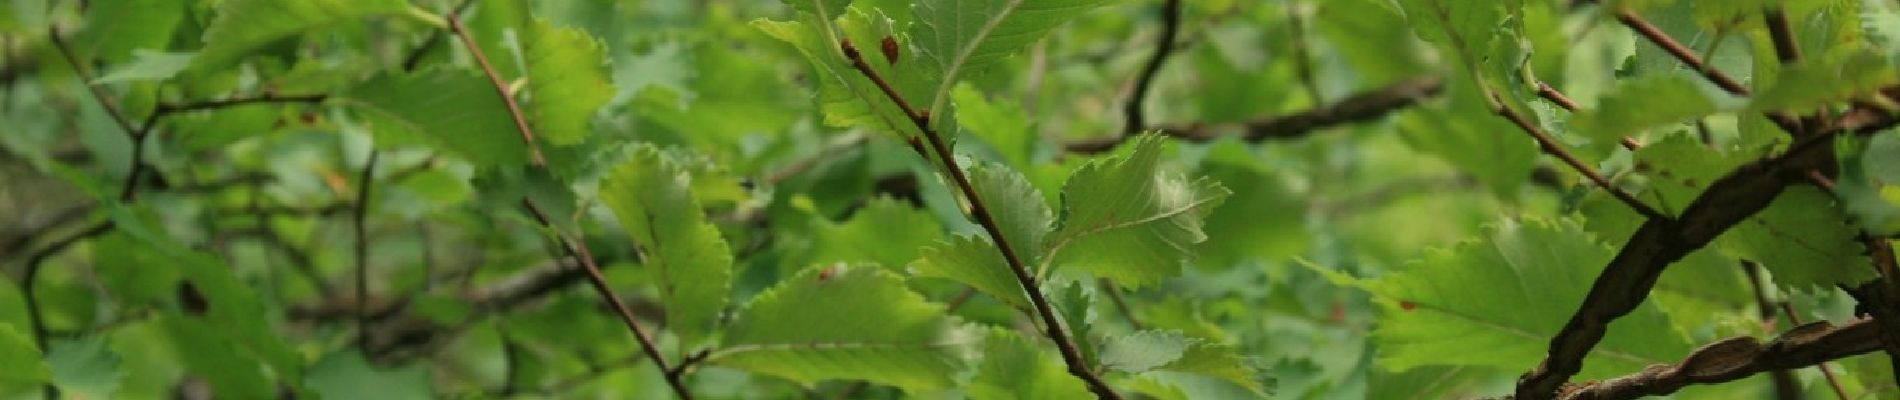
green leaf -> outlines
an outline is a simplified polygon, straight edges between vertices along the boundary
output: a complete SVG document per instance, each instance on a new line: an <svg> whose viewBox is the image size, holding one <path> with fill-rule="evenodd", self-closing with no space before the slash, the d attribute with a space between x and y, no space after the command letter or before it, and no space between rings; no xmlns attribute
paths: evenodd
<svg viewBox="0 0 1900 400"><path fill-rule="evenodd" d="M813 264L827 264L837 262L871 262L888 267L900 268L917 259L921 249L943 237L942 227L928 211L911 207L908 203L887 197L877 197L853 214L849 220L841 224L824 223L815 228L816 246Z"/></svg>
<svg viewBox="0 0 1900 400"><path fill-rule="evenodd" d="M1180 331L1170 330L1145 330L1107 340L1102 346L1101 363L1103 367L1131 373L1144 373L1160 370L1194 373L1222 379L1260 395L1265 396L1266 386L1257 370L1249 360L1236 354L1233 348L1212 343L1202 339L1188 337Z"/></svg>
<svg viewBox="0 0 1900 400"><path fill-rule="evenodd" d="M787 5L800 12L821 15L840 15L844 12L846 7L853 2L850 0L783 0Z"/></svg>
<svg viewBox="0 0 1900 400"><path fill-rule="evenodd" d="M1021 335L1007 330L993 329L984 343L982 362L978 365L976 373L965 390L972 399L985 400L1073 399L1088 398L1092 396L1082 381L1067 372L1067 367L1059 360L1052 358L1047 351Z"/></svg>
<svg viewBox="0 0 1900 400"><path fill-rule="evenodd" d="M173 349L187 369L206 381L214 394L221 398L247 398L258 399L275 397L276 391L270 379L264 375L257 359L247 352L223 350L240 347L239 343L226 332L205 319L181 315L175 312L167 312L158 320L171 339Z"/></svg>
<svg viewBox="0 0 1900 400"><path fill-rule="evenodd" d="M993 217L1006 241L1022 262L1031 265L1039 263L1044 254L1041 245L1051 228L1053 217L1044 196L1020 173L1003 165L978 161L966 167L969 179L973 188Z"/></svg>
<svg viewBox="0 0 1900 400"><path fill-rule="evenodd" d="M1837 285L1854 285L1874 278L1876 274L1857 239L1858 230L1848 223L1848 217L1832 197L1818 189L1808 186L1795 186L1784 191L1765 209L1734 227L1716 239L1715 245L1725 253L1735 257L1760 262L1771 274L1778 287L1809 291L1830 289Z"/></svg>
<svg viewBox="0 0 1900 400"><path fill-rule="evenodd" d="M197 53L170 53L147 50L133 50L134 61L114 68L105 74L95 79L92 83L97 84L103 84L132 81L161 81L170 79L190 66Z"/></svg>
<svg viewBox="0 0 1900 400"><path fill-rule="evenodd" d="M165 256L151 245L122 232L112 232L95 239L91 247L97 272L102 285L121 304L131 307L139 307L169 304L176 295L177 285L182 276L179 270L168 263L153 262L157 260L163 260Z"/></svg>
<svg viewBox="0 0 1900 400"><path fill-rule="evenodd" d="M367 80L340 96L342 100L367 114L376 131L379 147L417 141L433 144L485 167L519 165L526 162L528 150L491 82L472 70L437 68L410 73L392 72Z"/></svg>
<svg viewBox="0 0 1900 400"><path fill-rule="evenodd" d="M752 24L770 36L790 44L805 56L813 68L813 80L818 81L818 102L823 113L825 125L837 127L864 127L900 138L917 137L921 134L906 114L875 84L852 66L840 50L840 40L851 39L867 59L867 63L915 107L922 107L922 97L928 95L929 78L937 75L924 71L928 67L914 57L901 57L897 62L875 62L881 55L871 47L886 37L902 42L895 27L876 10L868 13L856 8L851 8L835 22L845 30L843 39L831 26L830 15L800 14L800 20L786 22L759 20Z"/></svg>
<svg viewBox="0 0 1900 400"><path fill-rule="evenodd" d="M1094 295L1088 288L1089 286L1079 282L1072 282L1059 289L1044 291L1053 294L1049 301L1059 315L1065 332L1076 344L1088 344L1093 330L1092 323L1096 317L1092 310ZM1097 346L1077 345L1078 349L1086 365L1096 365L1099 360Z"/></svg>
<svg viewBox="0 0 1900 400"><path fill-rule="evenodd" d="M1687 133L1667 136L1663 140L1651 143L1635 151L1635 168L1648 178L1649 188L1640 197L1654 200L1662 212L1677 215L1705 190L1707 186L1740 165L1741 161L1711 149Z"/></svg>
<svg viewBox="0 0 1900 400"><path fill-rule="evenodd" d="M142 49L163 51L170 42L174 31L184 18L187 3L173 0L104 0L90 3L85 9L87 28L82 35L83 40L90 45L98 57L110 63L115 63L134 55L135 50Z"/></svg>
<svg viewBox="0 0 1900 400"><path fill-rule="evenodd" d="M1202 217L1231 193L1218 183L1205 179L1191 179L1161 169L1160 157L1165 140L1155 134L1136 138L1132 154L1093 161L1076 172L1063 187L1063 215L1061 226L1046 240L1048 260L1058 267L1074 266L1129 287L1151 284L1179 274L1192 246L1206 239L1202 231Z"/></svg>
<svg viewBox="0 0 1900 400"><path fill-rule="evenodd" d="M1483 237L1448 249L1429 251L1416 264L1363 284L1380 305L1381 323L1373 333L1373 341L1380 347L1379 364L1395 372L1428 365L1497 367L1509 370L1526 370L1545 354L1548 339L1557 333L1583 300L1592 282L1613 255L1612 249L1598 242L1573 222L1526 218L1501 222L1489 228ZM1607 337L1585 358L1585 376L1620 374L1679 359L1689 351L1691 345L1653 304L1645 304L1612 324Z"/></svg>
<svg viewBox="0 0 1900 400"><path fill-rule="evenodd" d="M193 66L193 70L208 71L225 68L253 50L286 38L338 24L358 22L368 17L409 12L411 7L402 0L229 0L218 3L215 15L203 35L205 45Z"/></svg>
<svg viewBox="0 0 1900 400"><path fill-rule="evenodd" d="M1031 310L1031 305L1022 287L994 243L978 235L957 235L926 248L920 254L921 258L915 263L916 275L922 277L937 277L951 279L969 286L1016 309L1026 311Z"/></svg>
<svg viewBox="0 0 1900 400"><path fill-rule="evenodd" d="M595 112L613 97L615 90L609 74L609 68L598 40L583 31L572 28L555 28L544 20L536 20L525 36L525 60L527 71L527 91L530 96L524 109L538 136L556 147L581 143L590 132Z"/></svg>
<svg viewBox="0 0 1900 400"><path fill-rule="evenodd" d="M956 86L951 95L957 111L955 116L960 129L978 137L995 150L1012 166L1019 168L1029 168L1041 137L1033 128L1033 124L1021 106L1004 99L986 99L981 91L966 83Z"/></svg>
<svg viewBox="0 0 1900 400"><path fill-rule="evenodd" d="M0 363L10 367L0 369L0 382L30 384L48 381L52 376L47 367L41 360L41 355L32 338L11 324L0 324Z"/></svg>
<svg viewBox="0 0 1900 400"><path fill-rule="evenodd" d="M826 379L858 379L900 387L913 392L950 387L957 368L950 352L968 342L953 331L942 307L907 289L902 277L875 266L841 266L829 268L809 268L760 294L738 313L727 330L722 348L714 351L707 361L807 384Z"/></svg>
<svg viewBox="0 0 1900 400"><path fill-rule="evenodd" d="M1233 190L1232 196L1210 212L1205 219L1207 223L1204 229L1208 239L1195 246L1196 264L1204 268L1215 269L1231 268L1243 262L1253 260L1268 262L1282 260L1301 254L1309 247L1312 240L1306 224L1307 205L1289 189L1282 179L1268 171L1257 156L1240 140L1224 140L1214 145L1199 170L1202 174Z"/></svg>
<svg viewBox="0 0 1900 400"><path fill-rule="evenodd" d="M1886 57L1867 51L1855 51L1836 56L1808 58L1781 71L1772 84L1755 96L1749 110L1774 110L1805 111L1828 104L1875 93L1881 88L1900 81L1900 74L1896 74Z"/></svg>
<svg viewBox="0 0 1900 400"><path fill-rule="evenodd" d="M1190 339L1179 331L1144 330L1126 335L1110 338L1103 343L1100 355L1101 367L1132 373L1140 373L1180 360L1191 345Z"/></svg>
<svg viewBox="0 0 1900 400"><path fill-rule="evenodd" d="M697 342L711 332L730 295L732 276L732 254L716 226L707 221L698 201L693 195L690 175L676 163L666 159L655 149L643 146L635 149L629 159L611 172L602 182L599 194L603 203L611 209L623 227L644 250L647 269L660 287L661 302L667 311L667 325L689 343Z"/></svg>
<svg viewBox="0 0 1900 400"><path fill-rule="evenodd" d="M358 351L346 350L333 353L311 367L304 381L309 388L327 399L437 399L431 384L429 365L414 364L388 369L378 368L368 363Z"/></svg>
<svg viewBox="0 0 1900 400"><path fill-rule="evenodd" d="M1626 136L1634 136L1644 129L1660 125L1681 123L1711 114L1718 110L1714 101L1687 77L1679 74L1653 74L1646 77L1623 81L1612 91L1605 94L1598 102L1598 107L1579 112L1571 121L1572 130L1592 139L1593 144L1605 145L1613 143Z"/></svg>
<svg viewBox="0 0 1900 400"><path fill-rule="evenodd" d="M123 372L120 367L120 357L110 349L105 338L97 336L87 336L78 338L56 341L50 344L51 350L46 357L46 364L51 371L55 385L64 392L82 398L111 398L118 389Z"/></svg>
<svg viewBox="0 0 1900 400"><path fill-rule="evenodd" d="M1444 108L1433 106L1417 107L1403 115L1398 122L1399 134L1410 147L1446 160L1460 170L1473 176L1499 198L1514 199L1538 160L1539 152L1536 144L1509 121L1492 113L1470 85L1453 85L1447 89L1450 93L1448 104Z"/></svg>
<svg viewBox="0 0 1900 400"><path fill-rule="evenodd" d="M1109 0L936 0L919 2L912 6L917 19L909 34L919 49L919 57L936 66L941 73L938 86L926 112L938 115L949 96L951 89L960 78L979 74L1002 59L1026 48L1054 28L1099 6L1107 4ZM924 106L920 97L910 101L919 107Z"/></svg>

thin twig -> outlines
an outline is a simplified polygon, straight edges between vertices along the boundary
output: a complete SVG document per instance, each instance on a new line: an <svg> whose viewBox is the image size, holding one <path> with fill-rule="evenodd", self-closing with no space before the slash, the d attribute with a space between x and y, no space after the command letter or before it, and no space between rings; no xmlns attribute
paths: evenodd
<svg viewBox="0 0 1900 400"><path fill-rule="evenodd" d="M1496 93L1491 93L1491 106L1494 112L1509 120L1527 134L1531 136L1546 153L1555 156L1643 216L1655 220L1668 221L1669 217L1637 199L1635 196L1615 186L1606 177L1565 149L1553 138L1523 116L1503 103Z"/></svg>
<svg viewBox="0 0 1900 400"><path fill-rule="evenodd" d="M165 103L159 104L154 111L157 114L167 115L171 114L212 109L218 109L250 104L285 103L320 103L328 97L324 94L282 95L267 93L262 95L253 97L241 97L218 100L177 104Z"/></svg>
<svg viewBox="0 0 1900 400"><path fill-rule="evenodd" d="M1124 128L1124 136L1134 135L1147 127L1144 108L1145 98L1150 90L1158 73L1173 50L1181 19L1181 9L1180 0L1165 0L1161 8L1163 23L1162 30L1156 42L1155 50L1138 77L1131 95L1124 108L1125 123Z"/></svg>
<svg viewBox="0 0 1900 400"><path fill-rule="evenodd" d="M1543 81L1538 81L1536 84L1538 96L1554 103L1568 111L1575 112L1582 108L1576 102ZM1619 139L1618 143L1628 150L1634 151L1639 149L1643 146L1634 139L1628 136L1624 136Z"/></svg>
<svg viewBox="0 0 1900 400"><path fill-rule="evenodd" d="M355 264L355 300L358 345L360 349L368 349L370 344L368 300L368 255L369 241L366 225L366 221L372 197L374 174L380 152L371 149L367 162L360 175L352 225L356 240L354 248Z"/></svg>
<svg viewBox="0 0 1900 400"><path fill-rule="evenodd" d="M1120 396L1088 368L1077 346L1065 332L1058 317L1028 268L1005 238L1000 227L957 162L947 142L930 126L927 115L918 112L865 61L857 49L848 40L840 43L843 52L857 70L876 84L890 100L901 108L921 132L942 163L946 173L950 176L970 205L971 213L983 228L1002 254L1019 284L1027 294L1046 330L1045 334L1055 343L1071 374L1083 380L1097 397L1102 399L1119 400ZM915 137L910 141L916 146Z"/></svg>
<svg viewBox="0 0 1900 400"><path fill-rule="evenodd" d="M47 259L62 252L77 242L103 234L111 230L114 225L109 220L95 225L73 235L52 243L38 251L27 259L20 289L22 291L36 347L44 354L51 350L48 346L49 335L35 289L38 275ZM52 399L59 398L59 389L50 382L42 387L45 398Z"/></svg>
<svg viewBox="0 0 1900 400"><path fill-rule="evenodd" d="M1102 279L1098 281L1100 290L1106 293L1111 300L1112 303L1124 317L1133 329L1139 331L1145 329L1143 325L1132 309L1127 303L1119 288L1107 279Z"/></svg>
<svg viewBox="0 0 1900 400"><path fill-rule="evenodd" d="M1305 16L1301 9L1301 1L1288 1L1284 6L1287 12L1290 34L1289 40L1294 59L1296 74L1302 85L1314 105L1324 104L1324 97L1319 88L1313 68L1313 60L1306 42L1305 25Z"/></svg>
<svg viewBox="0 0 1900 400"><path fill-rule="evenodd" d="M1433 76L1425 76L1401 81L1379 88L1355 94L1336 103L1295 113L1269 117L1247 122L1240 127L1244 141L1255 143L1273 139L1289 139L1300 138L1323 129L1350 123L1374 120L1417 103L1420 100L1436 95L1443 90L1443 79ZM1069 141L1062 146L1069 153L1090 154L1105 152L1134 136L1128 135L1113 135L1099 138ZM1197 124L1165 126L1155 128L1162 134L1184 141L1205 142L1222 137L1207 127Z"/></svg>
<svg viewBox="0 0 1900 400"><path fill-rule="evenodd" d="M545 159L535 139L535 135L519 105L510 91L509 86L494 68L485 54L466 29L459 16L450 13L447 19L448 27L468 49L475 60L492 84L503 101L517 129L529 150L532 163L537 167L544 167L546 163Z"/></svg>
<svg viewBox="0 0 1900 400"><path fill-rule="evenodd" d="M1695 70L1715 85L1735 96L1747 96L1750 92L1745 86L1705 62L1702 58L1655 26L1633 12L1628 10L1620 10L1615 13L1619 21L1676 58L1684 64ZM1765 115L1778 126L1790 133L1799 132L1803 130L1798 120L1780 112L1770 112Z"/></svg>
<svg viewBox="0 0 1900 400"><path fill-rule="evenodd" d="M660 371L670 371L668 364L653 340L644 327L639 324L633 312L613 291L585 242L570 239L558 230L532 199L524 197L521 203L541 227L551 232L562 251L582 266L590 283L620 317L622 321L634 335L641 349L649 359L653 361ZM681 400L689 400L693 397L678 375L664 374L668 385Z"/></svg>

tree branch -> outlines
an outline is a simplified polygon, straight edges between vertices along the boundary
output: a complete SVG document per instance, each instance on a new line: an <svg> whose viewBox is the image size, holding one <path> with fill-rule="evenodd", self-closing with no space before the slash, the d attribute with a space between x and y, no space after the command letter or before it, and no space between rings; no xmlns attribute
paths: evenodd
<svg viewBox="0 0 1900 400"><path fill-rule="evenodd" d="M452 13L447 16L448 27L465 45L484 73L489 79L506 106L515 125L530 153L530 158L534 166L544 168L546 161L535 140L535 135L519 105L510 91L509 87L492 65L480 47L466 30L464 25L457 13Z"/></svg>
<svg viewBox="0 0 1900 400"><path fill-rule="evenodd" d="M1519 399L1545 399L1555 395L1560 385L1579 371L1582 359L1602 338L1610 322L1630 312L1644 300L1667 265L1704 246L1729 228L1764 208L1789 185L1804 180L1805 171L1816 170L1831 174L1836 166L1831 138L1841 133L1869 134L1893 125L1893 118L1857 109L1817 134L1801 138L1782 155L1739 166L1711 184L1675 219L1648 219L1627 241L1618 254L1595 280L1585 300L1563 329L1552 339L1549 353L1544 362L1520 378L1516 392Z"/></svg>
<svg viewBox="0 0 1900 400"><path fill-rule="evenodd" d="M1532 122L1503 103L1496 93L1489 93L1491 106L1494 112L1510 121L1524 132L1533 138L1544 152L1558 158L1640 214L1652 220L1670 220L1668 216L1642 202L1633 195L1617 187L1604 176L1565 149L1552 137L1543 131Z"/></svg>
<svg viewBox="0 0 1900 400"><path fill-rule="evenodd" d="M1734 337L1706 345L1694 351L1681 362L1671 365L1654 365L1636 374L1565 388L1560 398L1567 400L1633 399L1638 397L1668 395L1689 385L1720 383L1741 379L1763 371L1799 368L1873 351L1879 347L1879 327L1871 320L1856 320L1838 328L1824 321L1797 327L1765 344L1752 337Z"/></svg>
<svg viewBox="0 0 1900 400"><path fill-rule="evenodd" d="M1676 58L1684 64L1695 70L1717 86L1733 95L1745 96L1750 93L1748 89L1722 72L1705 63L1703 59L1669 36L1659 28L1629 10L1618 10L1615 14L1619 21ZM1769 112L1767 117L1787 132L1793 133L1802 131L1800 123L1794 118L1778 112Z"/></svg>
<svg viewBox="0 0 1900 400"><path fill-rule="evenodd" d="M1316 130L1344 124L1372 120L1412 105L1422 99L1438 94L1443 88L1442 78L1428 76L1404 80L1376 89L1355 94L1337 103L1296 113L1265 118L1245 123L1242 127L1244 140L1255 143L1271 139L1286 139L1302 137ZM1063 147L1069 152L1084 154L1102 153L1132 137L1124 135L1066 142ZM1205 142L1217 139L1222 136L1198 125L1164 126L1157 129L1162 134L1190 142Z"/></svg>
<svg viewBox="0 0 1900 400"><path fill-rule="evenodd" d="M1017 281L1027 294L1046 330L1045 334L1055 343L1071 374L1084 381L1095 395L1100 399L1119 400L1120 396L1088 368L1077 346L1065 332L1060 319L1055 313L1026 265L1006 240L999 226L957 162L949 144L929 125L928 116L917 111L865 61L857 49L848 40L839 44L843 52L857 70L876 84L890 100L903 110L928 142L970 206L972 215L995 244L1009 266ZM921 146L913 137L910 144L921 153Z"/></svg>
<svg viewBox="0 0 1900 400"><path fill-rule="evenodd" d="M634 335L642 351L658 366L660 371L670 371L668 364L649 334L638 322L633 312L614 292L596 263L588 246L583 242L572 240L558 230L536 204L531 199L524 197L520 202L544 229L550 230L561 250L582 266L590 283L618 314L623 322ZM683 383L681 377L675 374L663 374L669 386L681 400L692 400L693 396Z"/></svg>
<svg viewBox="0 0 1900 400"><path fill-rule="evenodd" d="M1158 73L1173 50L1181 19L1181 9L1180 0L1164 0L1161 10L1163 24L1161 33L1156 42L1155 50L1138 77L1131 95L1124 108L1125 121L1123 136L1130 136L1138 133L1147 126L1144 107L1146 97Z"/></svg>

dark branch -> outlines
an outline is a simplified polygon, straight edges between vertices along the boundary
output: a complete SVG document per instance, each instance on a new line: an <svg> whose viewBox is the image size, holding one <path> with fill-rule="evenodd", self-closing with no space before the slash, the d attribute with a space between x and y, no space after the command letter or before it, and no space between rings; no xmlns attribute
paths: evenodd
<svg viewBox="0 0 1900 400"><path fill-rule="evenodd" d="M1563 329L1552 339L1549 354L1545 361L1519 379L1517 399L1545 399L1555 395L1560 385L1579 371L1582 359L1602 338L1610 322L1628 313L1644 300L1667 265L1704 246L1729 228L1764 208L1791 184L1803 181L1806 171L1817 170L1830 175L1836 166L1831 138L1843 132L1866 134L1894 125L1894 119L1857 109L1818 134L1801 138L1782 155L1740 166L1714 182L1675 219L1649 219L1631 236L1618 254L1595 280L1585 300Z"/></svg>
<svg viewBox="0 0 1900 400"><path fill-rule="evenodd" d="M1017 281L1027 294L1045 329L1045 333L1056 345L1071 374L1084 381L1099 399L1119 400L1120 396L1089 369L1082 357L1079 348L1065 332L1060 321L1026 264L1003 235L999 225L971 184L946 141L930 126L927 115L919 113L872 68L849 41L840 43L841 49L857 70L875 83L887 97L903 109L927 141L946 171L970 205L970 212L1002 254ZM919 152L923 152L916 139L912 138L911 143Z"/></svg>
<svg viewBox="0 0 1900 400"><path fill-rule="evenodd" d="M1152 86L1157 75L1168 57L1173 51L1181 19L1181 9L1180 0L1166 0L1161 8L1163 24L1161 33L1156 42L1155 50L1138 77L1130 97L1125 106L1124 111L1125 119L1124 136L1134 135L1147 126L1144 109L1145 99Z"/></svg>
<svg viewBox="0 0 1900 400"><path fill-rule="evenodd" d="M1717 86L1733 95L1746 97L1750 93L1748 89L1738 82L1705 62L1702 58L1669 36L1659 28L1629 10L1618 10L1615 17L1622 23L1702 75ZM1800 123L1794 118L1778 112L1771 112L1766 116L1784 130L1791 133L1802 131Z"/></svg>
<svg viewBox="0 0 1900 400"><path fill-rule="evenodd" d="M1873 351L1879 347L1877 324L1870 320L1858 320L1839 327L1823 322L1799 326L1765 344L1752 337L1735 337L1709 344L1694 351L1681 362L1671 365L1655 365L1635 374L1566 388L1560 396L1566 400L1589 400L1630 399L1671 394L1689 385L1721 383L1741 379L1763 371L1800 368Z"/></svg>
<svg viewBox="0 0 1900 400"><path fill-rule="evenodd" d="M662 371L670 371L668 364L649 333L641 326L632 310L614 293L588 247L584 242L569 239L565 234L561 234L536 204L530 199L524 197L520 202L543 228L554 232L554 239L562 251L583 267L589 281L595 289L609 304L632 333L644 354ZM692 400L693 396L683 383L680 376L673 374L664 374L667 382L677 397L683 400Z"/></svg>
<svg viewBox="0 0 1900 400"><path fill-rule="evenodd" d="M1640 214L1652 220L1669 220L1668 216L1642 202L1633 195L1617 187L1603 175L1564 148L1552 137L1543 131L1532 122L1503 103L1495 93L1491 93L1491 106L1494 112L1510 121L1535 140L1541 149L1546 153L1556 157Z"/></svg>
<svg viewBox="0 0 1900 400"><path fill-rule="evenodd" d="M1436 77L1421 77L1398 82L1373 90L1355 94L1335 104L1298 113L1265 118L1243 124L1244 140L1255 143L1271 139L1288 139L1301 137L1320 129L1351 123L1373 120L1412 105L1422 99L1438 94L1443 89L1443 81ZM1132 137L1127 135L1067 142L1064 146L1068 152L1088 154L1104 152ZM1197 142L1213 141L1221 136L1199 125L1169 126L1158 128L1160 133L1182 140Z"/></svg>

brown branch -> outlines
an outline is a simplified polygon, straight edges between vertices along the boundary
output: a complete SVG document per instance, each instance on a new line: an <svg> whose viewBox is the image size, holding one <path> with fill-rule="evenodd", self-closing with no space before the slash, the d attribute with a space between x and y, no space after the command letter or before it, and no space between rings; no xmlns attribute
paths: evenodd
<svg viewBox="0 0 1900 400"><path fill-rule="evenodd" d="M1620 10L1615 13L1618 20L1683 63L1696 71L1720 88L1735 96L1747 96L1750 92L1747 88L1707 63L1688 48L1673 39L1660 29L1630 10ZM1771 112L1766 114L1769 119L1784 130L1791 133L1803 131L1800 122L1794 118L1780 112Z"/></svg>
<svg viewBox="0 0 1900 400"><path fill-rule="evenodd" d="M1669 220L1668 216L1642 202L1633 195L1617 187L1603 175L1564 148L1552 137L1543 131L1528 119L1503 103L1496 93L1490 93L1491 105L1494 112L1510 121L1524 132L1533 138L1544 152L1556 157L1640 214L1652 220Z"/></svg>
<svg viewBox="0 0 1900 400"><path fill-rule="evenodd" d="M1376 89L1355 94L1334 104L1297 113L1270 117L1244 123L1243 140L1256 143L1272 139L1285 139L1298 138L1321 129L1351 123L1373 120L1412 105L1422 99L1438 94L1443 88L1442 78L1428 76L1404 80ZM1091 154L1105 152L1133 136L1125 135L1070 141L1064 144L1065 150L1072 153ZM1213 141L1221 136L1200 125L1158 127L1160 133L1181 140L1196 142Z"/></svg>
<svg viewBox="0 0 1900 400"><path fill-rule="evenodd" d="M459 16L452 13L447 16L448 28L462 41L484 73L490 80L509 112L517 129L529 150L532 163L537 167L545 167L545 159L536 142L535 135L519 105L509 89L508 85L494 68L480 47L466 29Z"/></svg>
<svg viewBox="0 0 1900 400"><path fill-rule="evenodd" d="M1564 388L1561 399L1569 400L1633 399L1641 397L1667 395L1690 385L1721 383L1744 378L1763 371L1799 368L1869 352L1878 348L1879 327L1872 320L1857 320L1838 327L1824 321L1797 327L1765 344L1752 337L1734 337L1706 345L1694 351L1681 362L1670 365L1654 365L1636 374Z"/></svg>
<svg viewBox="0 0 1900 400"><path fill-rule="evenodd" d="M1538 81L1536 84L1538 96L1554 103L1568 111L1575 112L1582 109L1577 103L1543 81ZM1630 137L1624 136L1619 139L1619 144L1625 148L1632 151L1640 149L1642 145Z"/></svg>
<svg viewBox="0 0 1900 400"><path fill-rule="evenodd" d="M1893 125L1895 119L1858 110L1848 114L1818 134L1803 137L1781 155L1740 166L1712 183L1675 220L1650 218L1629 238L1618 254L1595 280L1585 300L1559 333L1552 339L1549 352L1544 362L1520 378L1516 392L1518 399L1545 399L1555 395L1559 386L1580 370L1582 359L1602 338L1610 322L1630 312L1644 300L1667 265L1704 246L1732 226L1764 208L1789 185L1804 180L1805 171L1817 170L1832 174L1836 165L1831 138L1840 133L1868 134Z"/></svg>
<svg viewBox="0 0 1900 400"><path fill-rule="evenodd" d="M427 38L407 55L401 65L404 71L414 71L419 65L423 56L437 44L442 41L442 31L438 30L433 30ZM463 0L452 9L447 15L451 17L457 17L476 2L473 0Z"/></svg>
<svg viewBox="0 0 1900 400"><path fill-rule="evenodd" d="M1734 95L1744 96L1749 94L1749 90L1734 79L1705 63L1703 59L1688 48L1673 39L1660 29L1629 10L1617 10L1615 16L1620 22L1673 56L1681 62L1687 65L1724 90Z"/></svg>
<svg viewBox="0 0 1900 400"><path fill-rule="evenodd" d="M1071 374L1084 381L1095 395L1100 399L1119 400L1120 396L1088 368L1077 346L1065 332L1060 319L1055 313L1026 264L1012 248L996 221L958 163L947 142L930 126L927 115L918 112L866 62L856 48L848 40L840 43L841 49L857 70L877 85L884 94L905 112L935 152L945 169L970 205L970 212L1002 254L1019 284L1027 294L1046 329L1046 334L1056 345ZM912 138L911 143L918 148L916 139Z"/></svg>
<svg viewBox="0 0 1900 400"><path fill-rule="evenodd" d="M582 266L589 281L596 290L609 304L619 316L622 321L634 335L642 351L663 371L670 371L668 364L651 337L639 323L631 309L614 293L588 247L584 242L571 240L557 229L531 198L524 197L520 202L542 227L550 231L561 250ZM673 374L664 374L668 385L681 400L691 400L693 396L683 383L680 376Z"/></svg>
<svg viewBox="0 0 1900 400"><path fill-rule="evenodd" d="M1124 107L1125 122L1123 136L1131 136L1138 133L1147 126L1143 107L1147 95L1151 88L1158 73L1168 57L1173 51L1181 20L1181 0L1165 0L1161 8L1162 20L1162 30L1155 46L1155 50L1138 77L1130 97Z"/></svg>
<svg viewBox="0 0 1900 400"><path fill-rule="evenodd" d="M1792 33L1790 25L1782 9L1778 7L1772 7L1763 11L1764 21L1769 31L1778 60L1784 65L1798 62L1801 57L1801 53Z"/></svg>
<svg viewBox="0 0 1900 400"><path fill-rule="evenodd" d="M1739 263L1749 283L1758 308L1758 315L1765 332L1774 332L1777 304L1769 299L1770 289L1762 281L1760 264L1750 260L1743 260ZM1801 388L1799 382L1791 369L1775 369L1768 371L1775 391L1775 398L1781 400L1801 400ZM1795 326L1801 325L1800 320L1786 302L1781 302L1779 308L1787 312L1789 321ZM1834 379L1832 374L1825 364L1816 364L1830 381ZM1844 394L1842 400L1846 400Z"/></svg>

